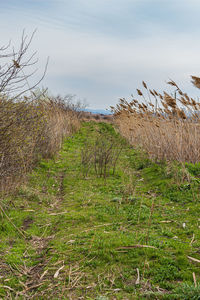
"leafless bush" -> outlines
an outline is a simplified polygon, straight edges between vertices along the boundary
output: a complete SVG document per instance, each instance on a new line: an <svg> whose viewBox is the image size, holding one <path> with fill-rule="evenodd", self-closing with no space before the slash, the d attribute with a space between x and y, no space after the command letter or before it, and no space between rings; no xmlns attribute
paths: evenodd
<svg viewBox="0 0 200 300"><path fill-rule="evenodd" d="M93 121L98 123L103 122L108 123L112 123L113 121L113 115L106 115L100 114L96 114L89 112L82 111L81 113L81 117L83 120L87 122L88 121Z"/></svg>
<svg viewBox="0 0 200 300"><path fill-rule="evenodd" d="M40 158L44 157L48 158L53 156L60 148L64 137L70 134L79 127L79 120L75 112L67 109L52 99L38 99L37 102L17 101L10 100L6 98L1 98L0 101L0 186L0 190L5 190L15 185L22 180Z"/></svg>
<svg viewBox="0 0 200 300"><path fill-rule="evenodd" d="M20 44L18 50L15 50L10 41L7 46L2 46L0 49L0 58L1 62L0 67L0 94L8 96L14 99L19 99L19 97L29 91L34 90L43 79L47 71L48 59L44 70L43 74L39 80L32 84L29 83L29 79L31 79L33 75L38 71L36 67L38 60L36 57L37 52L33 52L32 54L29 54L29 49L33 38L36 31L35 30L29 38L23 30Z"/></svg>
<svg viewBox="0 0 200 300"><path fill-rule="evenodd" d="M35 90L35 88L40 82L44 76L46 68L42 77L39 81L32 85L29 84L28 80L33 74L33 72L25 73L29 68L38 62L34 59L35 53L29 56L27 52L33 37L34 32L29 39L23 32L21 43L18 51L13 50L9 52L10 44L0 48L0 59L2 63L0 66L0 191L9 190L17 185L27 174L41 157L51 157L60 149L63 138L71 133L79 127L79 114L75 109L60 98L50 97L46 91Z"/></svg>
<svg viewBox="0 0 200 300"><path fill-rule="evenodd" d="M83 173L86 177L92 167L98 177L102 177L106 178L112 171L113 176L116 168L117 161L122 150L122 145L116 137L106 133L104 131L100 131L97 135L95 139L92 143L85 142L85 144L82 150L82 159Z"/></svg>
<svg viewBox="0 0 200 300"><path fill-rule="evenodd" d="M76 114L79 118L83 118L84 114L84 110L88 105L85 99L80 99L74 94L68 94L64 96L65 97L59 95L53 98L58 102L64 106L66 110L70 110L76 112Z"/></svg>

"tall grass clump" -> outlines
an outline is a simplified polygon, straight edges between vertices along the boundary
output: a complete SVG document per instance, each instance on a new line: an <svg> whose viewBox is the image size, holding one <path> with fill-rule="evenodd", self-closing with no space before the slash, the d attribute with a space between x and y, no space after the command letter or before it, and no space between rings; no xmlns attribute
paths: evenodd
<svg viewBox="0 0 200 300"><path fill-rule="evenodd" d="M3 191L10 189L14 187L21 182L26 175L32 168L38 160L42 157L48 158L53 156L60 148L64 137L69 135L79 127L79 116L77 112L63 100L59 97L55 98L42 94L37 98L34 93L33 99L32 97L15 100L10 99L6 96L0 96L0 190Z"/></svg>
<svg viewBox="0 0 200 300"><path fill-rule="evenodd" d="M141 147L146 150L150 157L154 159L171 161L176 160L180 162L188 162L195 163L200 161L200 116L199 111L200 107L200 103L196 100L184 93L174 81L171 80L167 83L174 88L174 92L170 93L164 92L161 94L154 90L148 88L147 84L143 81L144 92L137 88L137 93L139 99L134 98L129 102L122 98L116 107L111 107L114 113L115 122L118 126L120 131L130 142L133 145ZM200 78L192 76L192 83L198 88L200 88Z"/></svg>

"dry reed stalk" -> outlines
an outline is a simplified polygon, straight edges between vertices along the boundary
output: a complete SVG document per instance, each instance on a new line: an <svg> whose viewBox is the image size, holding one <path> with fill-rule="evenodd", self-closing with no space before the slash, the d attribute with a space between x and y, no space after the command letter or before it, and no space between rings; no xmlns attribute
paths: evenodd
<svg viewBox="0 0 200 300"><path fill-rule="evenodd" d="M143 81L143 85L147 93L149 100L147 104L147 99L143 102L136 99L132 99L129 104L124 98L115 108L111 107L114 113L114 120L118 127L121 134L129 140L132 145L141 147L146 150L150 157L150 158L158 160L176 160L180 162L188 162L195 163L200 161L200 116L199 111L200 103L181 91L177 84L172 80L167 83L175 88L175 98L166 92L162 95L154 90L150 90ZM192 76L193 83L196 87L200 88L200 78ZM145 97L143 92L137 88L137 94L142 97Z"/></svg>

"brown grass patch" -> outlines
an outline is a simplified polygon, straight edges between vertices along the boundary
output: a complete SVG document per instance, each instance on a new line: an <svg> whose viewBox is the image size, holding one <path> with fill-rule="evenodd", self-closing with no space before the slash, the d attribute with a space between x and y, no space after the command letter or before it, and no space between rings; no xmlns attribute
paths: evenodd
<svg viewBox="0 0 200 300"><path fill-rule="evenodd" d="M116 107L111 107L114 112L114 119L119 128L120 132L129 140L132 145L141 147L146 150L151 158L162 160L176 160L182 162L190 162L195 163L200 161L200 117L199 113L200 103L192 98L182 91L175 82L171 80L167 83L172 86L175 90L172 94L165 92L162 94L148 88L146 82L142 82L145 89L145 95L141 90L137 89L137 94L141 97L141 101L134 98L129 102L122 98ZM192 82L198 89L199 87L200 78L192 76Z"/></svg>

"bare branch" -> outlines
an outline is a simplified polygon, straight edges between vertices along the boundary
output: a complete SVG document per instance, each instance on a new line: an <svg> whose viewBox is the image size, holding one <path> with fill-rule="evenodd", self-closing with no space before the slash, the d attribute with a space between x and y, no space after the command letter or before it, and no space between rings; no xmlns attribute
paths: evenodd
<svg viewBox="0 0 200 300"><path fill-rule="evenodd" d="M30 67L37 65L38 61L36 57L37 52L36 51L29 55L28 51L36 31L35 29L29 38L25 33L25 30L23 30L19 47L20 48L16 51L14 47L9 51L11 45L11 41L5 46L0 47L0 58L4 62L0 66L0 93L3 94L12 95L12 99L15 99L28 92L36 88L41 82L46 74L49 58L47 58L46 64L42 75L39 80L32 84L27 81L39 70L36 68L30 72ZM12 94L18 91L18 93L14 95Z"/></svg>

